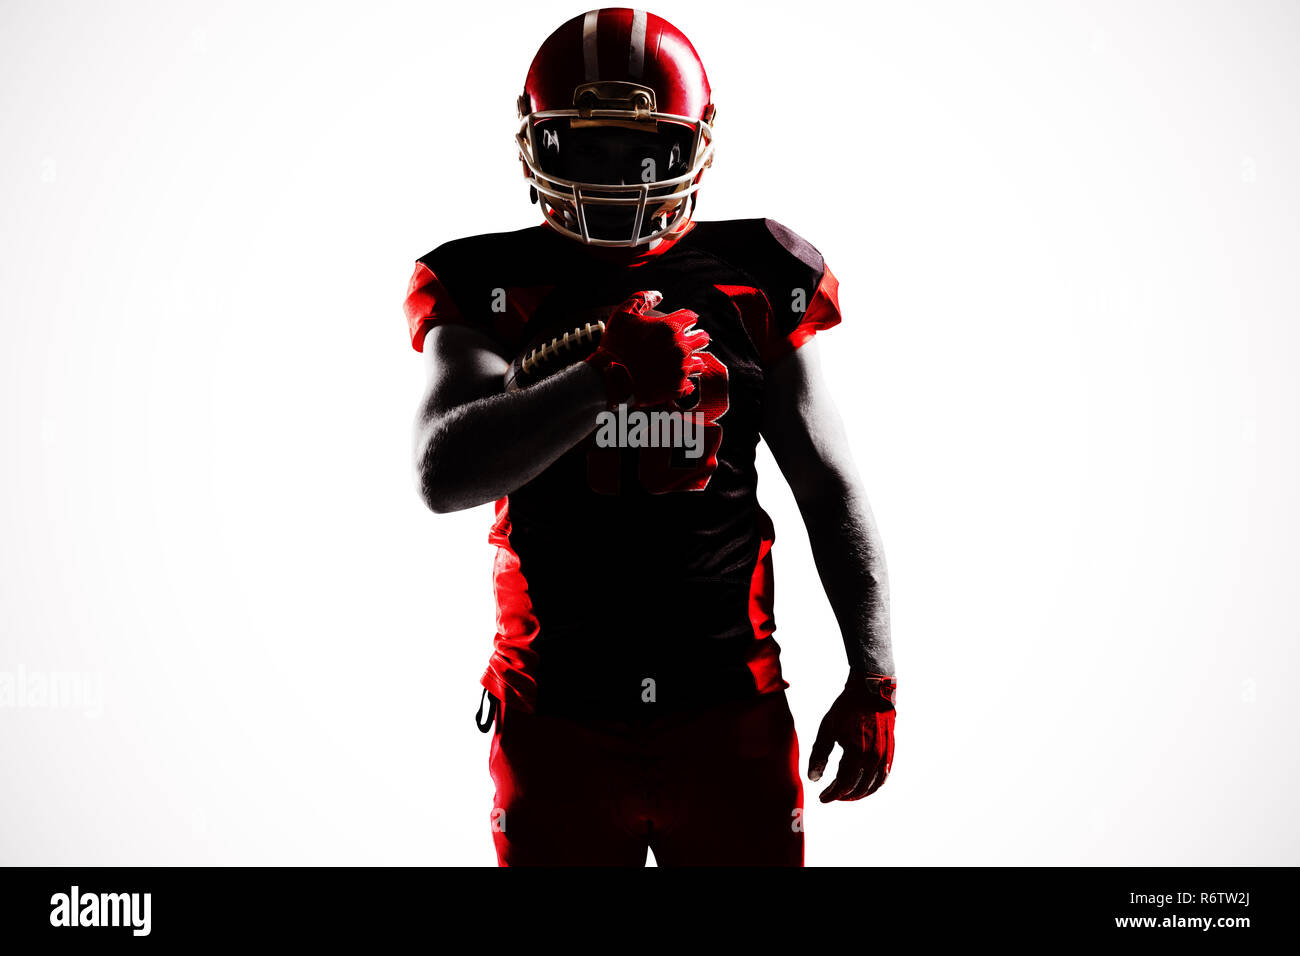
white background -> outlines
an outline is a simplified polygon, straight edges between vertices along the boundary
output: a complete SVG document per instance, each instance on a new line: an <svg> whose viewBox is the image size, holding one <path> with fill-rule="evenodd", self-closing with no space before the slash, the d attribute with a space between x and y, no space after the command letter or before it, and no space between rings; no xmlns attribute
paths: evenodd
<svg viewBox="0 0 1300 956"><path fill-rule="evenodd" d="M692 37L714 80L719 147L701 197L700 218L773 216L815 242L842 281L843 325L818 339L888 547L900 685L897 763L885 789L859 804L808 805L808 864L1300 864L1296 817L1298 460L1300 10L1292 3L688 3L655 7ZM35 864L294 863L492 864L487 740L470 723L492 632L487 508L439 517L423 510L410 479L411 424L423 374L399 309L414 260L445 239L536 222L512 145L515 100L536 45L579 7L553 3L27 3L0 6L0 670L29 690L42 675L72 675L87 696L52 706L14 692L0 714L0 862ZM804 753L844 674L843 654L788 492L765 454L760 495L777 523L777 623Z"/></svg>

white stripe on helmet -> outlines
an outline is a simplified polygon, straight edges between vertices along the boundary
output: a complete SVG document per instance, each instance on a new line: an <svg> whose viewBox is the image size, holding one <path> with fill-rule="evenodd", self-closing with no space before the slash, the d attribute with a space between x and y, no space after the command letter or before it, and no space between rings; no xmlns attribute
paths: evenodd
<svg viewBox="0 0 1300 956"><path fill-rule="evenodd" d="M641 10L634 10L631 29L629 60L629 75L634 78L639 78L643 72L648 17L646 12Z"/></svg>
<svg viewBox="0 0 1300 956"><path fill-rule="evenodd" d="M597 29L599 14L599 10L592 10L585 14L583 25L583 50L585 79L589 82L599 79L598 72L597 39Z"/></svg>

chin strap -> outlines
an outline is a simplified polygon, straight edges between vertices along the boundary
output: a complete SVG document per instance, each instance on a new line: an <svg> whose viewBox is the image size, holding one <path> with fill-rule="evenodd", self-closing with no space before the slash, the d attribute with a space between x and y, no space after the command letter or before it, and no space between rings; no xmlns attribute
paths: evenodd
<svg viewBox="0 0 1300 956"><path fill-rule="evenodd" d="M476 711L475 719L476 725L480 732L485 733L490 732L499 712L499 704L496 698L488 694L487 688L483 688L479 706ZM485 699L488 703L486 716L483 716L483 707Z"/></svg>

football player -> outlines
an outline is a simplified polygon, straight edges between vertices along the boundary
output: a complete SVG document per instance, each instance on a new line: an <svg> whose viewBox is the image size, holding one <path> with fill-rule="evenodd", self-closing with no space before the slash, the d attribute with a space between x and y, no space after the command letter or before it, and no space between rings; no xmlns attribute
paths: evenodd
<svg viewBox="0 0 1300 956"><path fill-rule="evenodd" d="M822 802L860 800L882 786L892 765L895 691L884 558L869 507L815 356L813 337L840 322L836 279L814 246L772 219L700 221L693 218L702 176L713 155L715 109L704 67L687 36L655 14L609 7L580 15L559 27L536 52L519 101L518 151L541 222L525 229L448 241L417 260L404 305L412 344L425 357L429 381L418 412L415 452L419 489L427 506L439 514L494 502L496 643L482 681L496 803L490 818L499 864L644 865L649 847L660 865L725 864L802 865L804 845L798 747L773 634L773 526L756 497L755 446L765 439L797 500L849 660L844 688L822 721L806 767L810 781L821 779L836 743L843 751ZM602 415L675 412L699 431L693 448L620 432L620 442L595 440Z"/></svg>

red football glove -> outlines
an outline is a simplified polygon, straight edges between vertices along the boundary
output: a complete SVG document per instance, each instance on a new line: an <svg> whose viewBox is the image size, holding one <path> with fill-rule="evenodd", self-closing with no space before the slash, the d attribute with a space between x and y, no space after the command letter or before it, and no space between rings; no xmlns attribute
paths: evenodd
<svg viewBox="0 0 1300 956"><path fill-rule="evenodd" d="M648 315L663 298L658 291L636 292L610 314L598 350L586 360L601 370L605 377L611 406L626 402L639 406L653 406L688 395L695 389L688 376L703 371L703 360L694 353L710 344L709 335L702 330L686 331L698 320L698 314L684 309L667 315Z"/></svg>
<svg viewBox="0 0 1300 956"><path fill-rule="evenodd" d="M844 689L823 719L809 756L808 777L813 783L821 779L834 745L838 743L843 750L835 779L819 796L821 802L858 800L875 792L882 785L891 769L894 752L894 738L896 681L895 677L852 671Z"/></svg>

